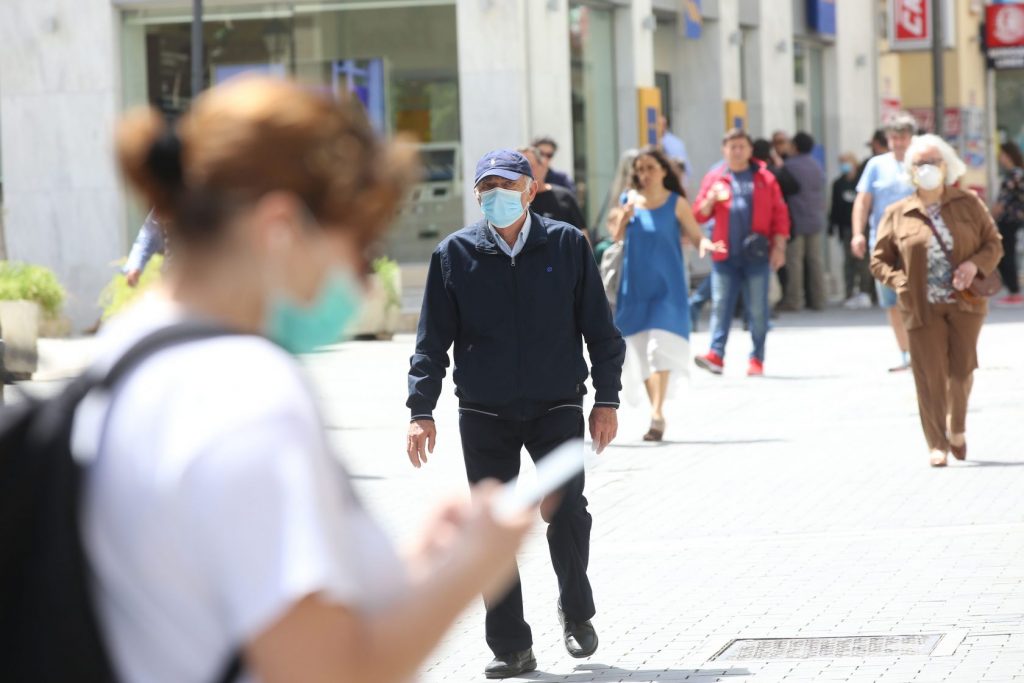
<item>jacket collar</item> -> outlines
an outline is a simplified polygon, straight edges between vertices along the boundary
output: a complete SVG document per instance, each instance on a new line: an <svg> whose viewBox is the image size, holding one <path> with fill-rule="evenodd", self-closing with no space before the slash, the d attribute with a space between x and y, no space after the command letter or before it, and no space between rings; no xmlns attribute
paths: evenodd
<svg viewBox="0 0 1024 683"><path fill-rule="evenodd" d="M749 167L740 172L750 171L754 177L757 177L759 172L767 168L765 164L753 158L751 158ZM729 166L723 162L720 173L720 177L732 177L736 172L729 168Z"/></svg>
<svg viewBox="0 0 1024 683"><path fill-rule="evenodd" d="M916 191L907 200L902 209L902 215L908 215L916 211L925 214L926 208ZM953 202L958 201L968 196L967 192L956 187L951 186L947 186L941 201L941 207L944 207Z"/></svg>
<svg viewBox="0 0 1024 683"><path fill-rule="evenodd" d="M531 228L525 244L522 251L524 252L547 242L547 220L530 210ZM494 236L488 225L487 220L483 219L474 224L473 228L476 234L475 247L478 251L485 253L498 253L499 249Z"/></svg>

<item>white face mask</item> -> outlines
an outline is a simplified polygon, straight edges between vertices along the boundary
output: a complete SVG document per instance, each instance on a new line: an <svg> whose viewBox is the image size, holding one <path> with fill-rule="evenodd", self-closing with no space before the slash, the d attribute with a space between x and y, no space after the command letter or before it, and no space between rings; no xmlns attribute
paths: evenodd
<svg viewBox="0 0 1024 683"><path fill-rule="evenodd" d="M924 164L916 168L915 176L917 185L922 189L929 191L937 189L941 185L944 180L942 170L937 166L930 164Z"/></svg>

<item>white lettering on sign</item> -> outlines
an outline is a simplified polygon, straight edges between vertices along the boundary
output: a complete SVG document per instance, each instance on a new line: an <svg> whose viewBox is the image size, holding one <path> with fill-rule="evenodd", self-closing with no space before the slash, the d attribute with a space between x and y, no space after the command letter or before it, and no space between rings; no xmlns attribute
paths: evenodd
<svg viewBox="0 0 1024 683"><path fill-rule="evenodd" d="M900 0L898 11L898 23L906 37L912 37L921 38L925 36L925 9L924 4L925 0Z"/></svg>

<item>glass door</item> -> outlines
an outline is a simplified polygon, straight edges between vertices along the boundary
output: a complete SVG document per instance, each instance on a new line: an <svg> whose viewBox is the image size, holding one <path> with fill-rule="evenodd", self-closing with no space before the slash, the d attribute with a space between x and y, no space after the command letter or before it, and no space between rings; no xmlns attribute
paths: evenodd
<svg viewBox="0 0 1024 683"><path fill-rule="evenodd" d="M581 203L590 228L602 232L601 217L607 208L607 196L612 183L618 158L617 123L616 111L613 10L573 2L570 8L570 36L571 84L574 154L574 173Z"/></svg>

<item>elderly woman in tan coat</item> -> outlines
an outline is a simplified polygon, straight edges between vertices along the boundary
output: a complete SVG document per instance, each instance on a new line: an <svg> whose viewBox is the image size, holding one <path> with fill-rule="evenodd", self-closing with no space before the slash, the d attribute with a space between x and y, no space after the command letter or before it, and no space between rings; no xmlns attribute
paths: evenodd
<svg viewBox="0 0 1024 683"><path fill-rule="evenodd" d="M871 261L871 271L878 280L898 292L898 306L908 333L921 421L933 467L945 466L948 452L962 461L966 456L965 424L968 400L977 363L977 340L988 309L987 301L968 292L974 278L991 277L1003 253L1001 239L987 208L975 194L953 187L967 169L947 142L935 135L916 136L905 156L906 169L917 192L890 207L881 221Z"/></svg>

